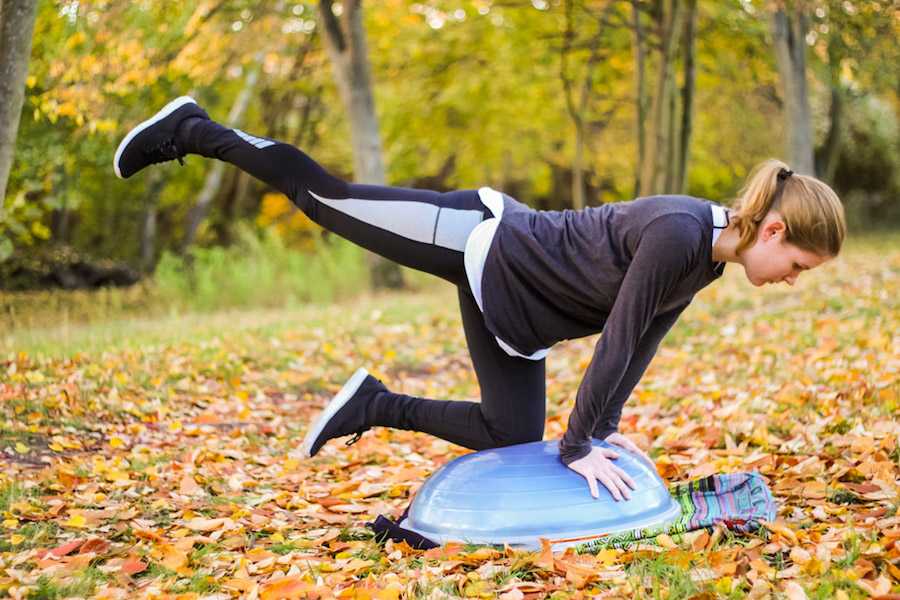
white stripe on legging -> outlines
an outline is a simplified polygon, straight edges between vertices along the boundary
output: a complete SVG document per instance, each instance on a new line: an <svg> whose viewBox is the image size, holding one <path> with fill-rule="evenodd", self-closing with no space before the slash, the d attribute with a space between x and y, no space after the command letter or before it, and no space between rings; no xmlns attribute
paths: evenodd
<svg viewBox="0 0 900 600"><path fill-rule="evenodd" d="M481 210L466 210L443 208L428 203L409 201L360 199L356 198L336 199L326 198L308 190L310 194L320 202L342 213L373 226L415 241L432 244L462 252L469 234L476 225L481 222L483 214Z"/></svg>
<svg viewBox="0 0 900 600"><path fill-rule="evenodd" d="M246 133L236 128L232 130L240 137L252 145L259 149L263 149L267 147L271 146L275 144L275 142L256 137Z"/></svg>

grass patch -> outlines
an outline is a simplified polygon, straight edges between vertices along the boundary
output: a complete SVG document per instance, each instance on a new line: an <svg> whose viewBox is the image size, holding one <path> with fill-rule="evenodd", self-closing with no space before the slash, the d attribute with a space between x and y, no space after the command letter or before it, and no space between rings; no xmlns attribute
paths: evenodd
<svg viewBox="0 0 900 600"><path fill-rule="evenodd" d="M295 551L301 551L305 549L290 542L279 542L266 547L266 550L270 551L277 554L282 555L288 554Z"/></svg>
<svg viewBox="0 0 900 600"><path fill-rule="evenodd" d="M862 591L854 582L848 579L826 574L818 582L815 588L811 590L807 589L809 600L830 600L836 597L838 590L843 590L851 600L861 599L871 597L866 593Z"/></svg>
<svg viewBox="0 0 900 600"><path fill-rule="evenodd" d="M218 339L224 331L236 336L253 335L263 338L277 336L285 331L321 327L332 327L335 322L345 320L347 315L376 315L379 321L391 323L407 322L423 314L447 313L447 306L455 306L455 295L449 285L434 285L413 296L407 292L386 292L338 297L334 302L298 304L284 308L252 307L230 308L207 312L170 306L162 310L133 314L129 313L86 316L80 321L60 321L59 315L43 315L43 319L29 325L5 328L0 324L0 356L12 359L21 351L30 356L49 359L72 356L76 354L97 355L107 352L135 351L145 353L162 347L186 343L199 344Z"/></svg>
<svg viewBox="0 0 900 600"><path fill-rule="evenodd" d="M196 573L188 579L177 583L168 591L179 594L196 593L201 595L216 592L221 588L221 583L210 575L200 573Z"/></svg>
<svg viewBox="0 0 900 600"><path fill-rule="evenodd" d="M58 582L52 578L45 575L40 576L34 589L30 590L25 597L29 600L55 600L65 598L85 598L92 595L98 586L109 580L107 575L95 567L89 567L77 573L66 583Z"/></svg>
<svg viewBox="0 0 900 600"><path fill-rule="evenodd" d="M9 511L12 505L17 502L36 495L39 491L37 486L32 485L27 487L20 482L15 480L10 480L0 485L0 511Z"/></svg>
<svg viewBox="0 0 900 600"><path fill-rule="evenodd" d="M25 539L19 544L13 545L9 536L0 537L0 552L18 552L34 548L51 546L57 541L62 529L55 522L31 522L21 526L14 532L21 536Z"/></svg>
<svg viewBox="0 0 900 600"><path fill-rule="evenodd" d="M703 591L708 591L709 586L698 586L691 578L689 572L680 566L669 563L665 555L661 554L655 557L638 559L633 562L625 569L635 591L635 598L665 598L669 600L688 599Z"/></svg>
<svg viewBox="0 0 900 600"><path fill-rule="evenodd" d="M860 556L861 550L861 543L859 535L855 530L852 530L842 542L845 552L844 557L834 562L835 566L842 569L846 569L852 567L856 562Z"/></svg>

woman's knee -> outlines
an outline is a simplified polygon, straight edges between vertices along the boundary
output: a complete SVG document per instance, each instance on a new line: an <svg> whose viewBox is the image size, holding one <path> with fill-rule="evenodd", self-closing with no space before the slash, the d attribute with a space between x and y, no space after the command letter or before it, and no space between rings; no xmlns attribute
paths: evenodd
<svg viewBox="0 0 900 600"><path fill-rule="evenodd" d="M498 427L489 426L489 431L496 448L500 447L533 442L540 441L543 439L544 429L544 422L542 418L540 421L532 420L528 422L512 424L503 424Z"/></svg>

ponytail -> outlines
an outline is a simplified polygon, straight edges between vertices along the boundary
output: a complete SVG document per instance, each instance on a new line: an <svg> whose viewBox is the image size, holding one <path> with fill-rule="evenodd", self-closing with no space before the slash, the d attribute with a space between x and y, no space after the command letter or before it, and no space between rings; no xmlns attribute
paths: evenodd
<svg viewBox="0 0 900 600"><path fill-rule="evenodd" d="M837 195L828 185L813 177L793 173L784 162L776 159L769 159L756 166L752 171L743 188L739 191L731 218L736 223L739 239L735 253L739 254L755 243L760 226L770 211L777 210L786 226L785 241L821 256L834 257L838 255L847 233L843 207Z"/></svg>

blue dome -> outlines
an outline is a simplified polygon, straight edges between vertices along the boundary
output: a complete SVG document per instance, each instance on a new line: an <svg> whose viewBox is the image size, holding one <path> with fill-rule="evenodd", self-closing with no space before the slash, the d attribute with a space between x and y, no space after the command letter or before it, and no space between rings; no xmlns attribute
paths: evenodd
<svg viewBox="0 0 900 600"><path fill-rule="evenodd" d="M482 544L508 544L512 547L540 548L539 538L549 538L556 549L586 541L578 538L593 537L632 529L668 525L680 516L680 507L669 494L667 487L654 468L636 455L604 441L593 440L595 446L615 449L620 456L612 461L631 476L637 485L629 500L616 501L605 487L598 481L599 499L592 498L586 480L560 461L556 439L481 451L459 457L439 469L426 480L413 500L407 517L399 524L439 543L458 541Z"/></svg>

